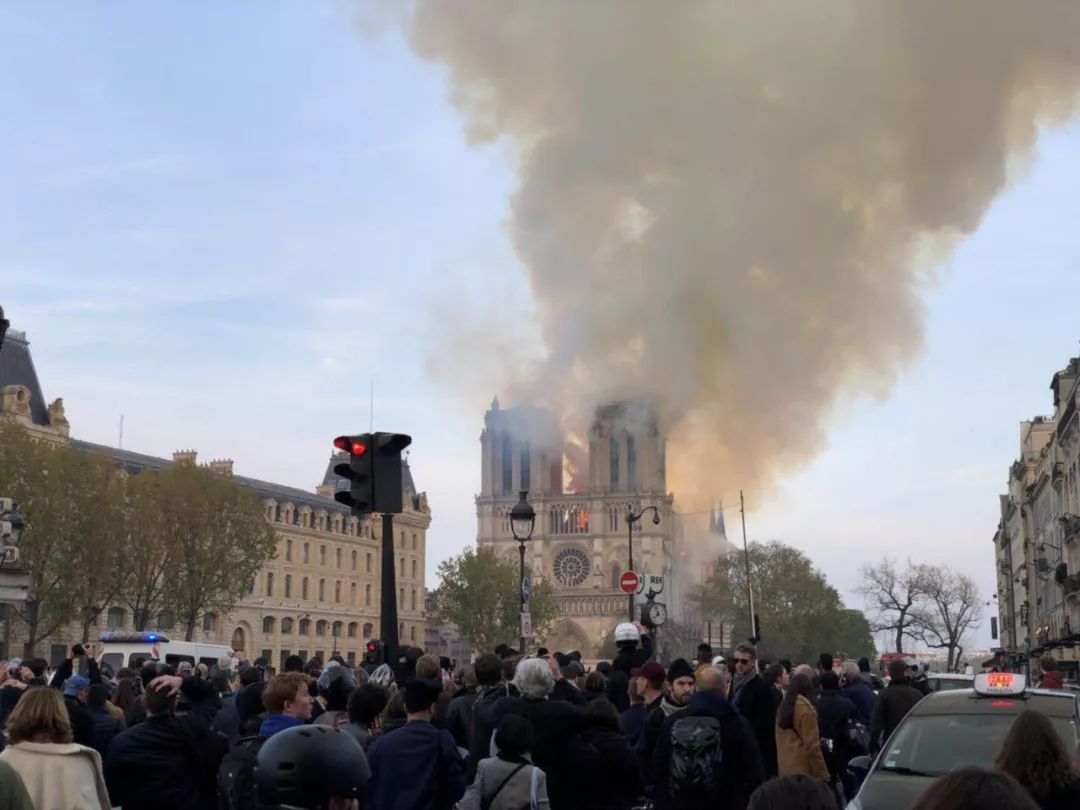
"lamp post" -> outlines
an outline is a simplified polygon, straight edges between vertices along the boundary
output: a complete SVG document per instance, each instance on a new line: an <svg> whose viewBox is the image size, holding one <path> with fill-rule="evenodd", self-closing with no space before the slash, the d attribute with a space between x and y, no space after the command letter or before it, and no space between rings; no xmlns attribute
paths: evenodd
<svg viewBox="0 0 1080 810"><path fill-rule="evenodd" d="M519 501L512 509L510 515L512 534L519 544L519 593L522 616L526 613L527 603L524 589L525 553L525 543L531 539L535 524L535 509L527 502L528 490L522 490L519 494ZM526 638L523 632L520 638L520 652L524 657L526 646Z"/></svg>
<svg viewBox="0 0 1080 810"><path fill-rule="evenodd" d="M628 570L634 571L633 554L633 536L634 524L647 512L651 510L654 514L653 519L654 526L661 523L659 512L656 506L649 506L642 509L635 514L632 506L628 506L627 511L628 541ZM631 623L635 621L634 610L634 592L628 595L628 619Z"/></svg>
<svg viewBox="0 0 1080 810"><path fill-rule="evenodd" d="M3 344L5 335L11 323L4 317L4 312L2 307L0 307L0 348Z"/></svg>

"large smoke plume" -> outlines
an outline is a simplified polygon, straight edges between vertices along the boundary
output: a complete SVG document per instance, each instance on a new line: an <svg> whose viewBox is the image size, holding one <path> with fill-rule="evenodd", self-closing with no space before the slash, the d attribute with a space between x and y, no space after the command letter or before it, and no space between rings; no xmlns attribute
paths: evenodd
<svg viewBox="0 0 1080 810"><path fill-rule="evenodd" d="M971 232L1032 150L1039 125L1061 123L1073 113L1080 79L1080 3L1075 0L844 0L735 2L420 0L407 13L408 37L418 55L448 66L451 96L475 145L506 139L518 157L519 184L511 203L510 233L530 276L547 352L534 387L511 398L555 405L572 424L601 401L622 397L651 399L674 438L671 465L675 489L695 501L742 484L753 490L823 448L825 419L842 393L883 395L922 349L923 294L956 238Z"/></svg>

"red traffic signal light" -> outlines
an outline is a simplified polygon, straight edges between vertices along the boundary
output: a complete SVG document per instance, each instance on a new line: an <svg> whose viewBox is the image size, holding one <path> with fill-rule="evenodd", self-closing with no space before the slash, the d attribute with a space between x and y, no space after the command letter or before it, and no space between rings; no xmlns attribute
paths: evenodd
<svg viewBox="0 0 1080 810"><path fill-rule="evenodd" d="M377 651L378 647L374 642L369 642L367 645L367 650L369 653L373 653Z"/></svg>
<svg viewBox="0 0 1080 810"><path fill-rule="evenodd" d="M367 451L367 446L354 438L347 436L340 436L335 439L333 443L336 448L342 451L347 452L355 456L363 456Z"/></svg>

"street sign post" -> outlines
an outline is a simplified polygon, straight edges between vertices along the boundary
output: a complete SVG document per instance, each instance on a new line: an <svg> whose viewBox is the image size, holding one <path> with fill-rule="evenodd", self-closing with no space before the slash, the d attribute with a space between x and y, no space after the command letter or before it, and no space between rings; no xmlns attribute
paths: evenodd
<svg viewBox="0 0 1080 810"><path fill-rule="evenodd" d="M527 639L531 638L533 633L531 618L531 614L523 612L521 615L521 636Z"/></svg>
<svg viewBox="0 0 1080 810"><path fill-rule="evenodd" d="M622 591L628 594L633 594L639 591L642 580L636 572L632 571L626 571L620 576L619 584Z"/></svg>
<svg viewBox="0 0 1080 810"><path fill-rule="evenodd" d="M531 595L531 581L529 577L522 578L521 587L521 594L523 601L527 604L529 603Z"/></svg>

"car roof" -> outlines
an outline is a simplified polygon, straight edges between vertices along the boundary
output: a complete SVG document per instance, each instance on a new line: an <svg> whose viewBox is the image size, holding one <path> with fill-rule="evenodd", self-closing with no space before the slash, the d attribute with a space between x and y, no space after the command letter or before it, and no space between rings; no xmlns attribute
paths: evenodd
<svg viewBox="0 0 1080 810"><path fill-rule="evenodd" d="M975 676L959 673L927 673L927 677L936 679L973 681Z"/></svg>
<svg viewBox="0 0 1080 810"><path fill-rule="evenodd" d="M961 689L942 692L934 692L925 697L911 710L910 715L975 714L986 714L992 711L1017 714L1027 709L1032 709L1049 716L1062 717L1074 717L1077 713L1077 694L1068 692L1042 689L1027 689L1023 695L1012 696L996 695L976 695L974 689Z"/></svg>

